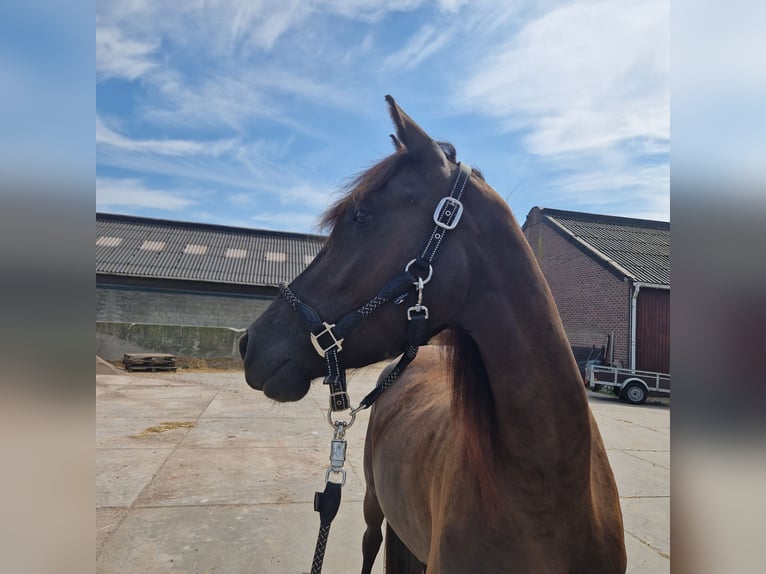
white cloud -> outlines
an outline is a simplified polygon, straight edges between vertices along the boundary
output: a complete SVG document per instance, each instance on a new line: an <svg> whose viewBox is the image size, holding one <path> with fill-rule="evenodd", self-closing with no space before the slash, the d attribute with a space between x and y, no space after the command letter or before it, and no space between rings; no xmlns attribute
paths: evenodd
<svg viewBox="0 0 766 574"><path fill-rule="evenodd" d="M323 209L328 206L330 199L331 192L313 183L304 182L284 187L275 191L282 205L299 205L310 208L319 209Z"/></svg>
<svg viewBox="0 0 766 574"><path fill-rule="evenodd" d="M256 72L238 70L235 74L229 70L195 78L187 78L168 69L156 74L150 80L158 93L153 106L144 111L145 117L151 121L173 126L186 126L191 123L199 127L225 127L234 130L241 130L254 119L264 118L320 140L324 135L307 126L285 111L282 101L283 95L296 95L341 108L354 107L353 98L342 91L309 79L278 70L261 69Z"/></svg>
<svg viewBox="0 0 766 574"><path fill-rule="evenodd" d="M464 5L468 3L468 0L438 0L438 4L442 10L452 13L457 13L460 8Z"/></svg>
<svg viewBox="0 0 766 574"><path fill-rule="evenodd" d="M96 203L97 209L109 207L140 207L167 210L178 210L187 208L197 203L196 200L181 195L178 193L146 187L137 179L96 178Z"/></svg>
<svg viewBox="0 0 766 574"><path fill-rule="evenodd" d="M274 200L281 206L291 208L298 207L318 213L324 210L331 203L332 193L324 187L312 182L295 182L287 183L271 182L266 184L262 182L258 186L253 185L245 191L232 191L226 194L226 200L238 208L244 208L253 209L258 208L267 203L274 205Z"/></svg>
<svg viewBox="0 0 766 574"><path fill-rule="evenodd" d="M582 170L556 178L551 182L551 186L574 199L588 197L588 202L592 199L587 195L600 192L607 195L610 202L619 201L629 194L638 194L645 198L656 196L668 197L666 191L669 186L669 164L643 166L598 166L590 170Z"/></svg>
<svg viewBox="0 0 766 574"><path fill-rule="evenodd" d="M174 156L199 155L219 156L236 148L238 143L234 140L225 140L203 141L169 139L165 140L145 139L130 139L106 126L102 119L97 114L96 121L96 143L112 146L135 152Z"/></svg>
<svg viewBox="0 0 766 574"><path fill-rule="evenodd" d="M529 130L524 142L531 152L544 155L608 147L629 139L669 140L669 6L665 0L647 0L612 2L582 0L558 7L525 25L513 39L476 64L476 70L459 88L458 98L460 105L499 119L506 130Z"/></svg>
<svg viewBox="0 0 766 574"><path fill-rule="evenodd" d="M257 226L275 230L304 232L308 229L315 229L318 221L318 214L292 211L281 211L277 212L260 213L251 217L251 219Z"/></svg>
<svg viewBox="0 0 766 574"><path fill-rule="evenodd" d="M170 126L226 127L239 131L247 130L254 120L265 118L314 138L326 139L326 135L309 128L305 121L287 111L286 97L295 96L327 107L362 114L361 101L353 81L339 80L334 72L345 69L337 61L348 56L348 47L326 26L331 19L336 24L348 24L344 19L370 21L388 13L416 9L424 0L400 0L382 4L376 0L286 0L276 3L266 0L192 0L186 3L133 0L116 0L98 5L98 69L101 82L113 78L141 79L145 88L134 104L144 119ZM362 41L361 53L375 58L374 33ZM439 37L433 36L437 44L413 56L418 62L438 47ZM289 49L282 50L281 40Z"/></svg>
<svg viewBox="0 0 766 574"><path fill-rule="evenodd" d="M117 27L96 26L96 65L97 77L101 81L107 78L123 78L129 80L134 80L146 74L157 65L152 56L159 46L159 42L150 42L127 38L123 34Z"/></svg>
<svg viewBox="0 0 766 574"><path fill-rule="evenodd" d="M102 144L98 149L97 161L99 166L131 171L143 174L154 174L172 178L176 181L188 181L193 187L200 184L220 190L228 190L227 197L232 205L241 206L268 198L284 206L301 205L317 210L325 208L329 200L330 186L318 182L316 173L304 174L300 168L280 162L279 156L284 153L285 143L258 140L240 144L233 153L215 157L199 155L174 155L136 152L132 150L133 144L123 147Z"/></svg>
<svg viewBox="0 0 766 574"><path fill-rule="evenodd" d="M423 4L425 0L390 0L384 3L377 0L283 0L276 2L269 0L191 0L187 2L115 0L97 5L99 24L116 33L124 52L141 56L149 45L139 40L132 46L125 37L150 37L163 38L190 51L204 51L208 56L245 57L256 52L274 50L278 42L287 34L311 28L312 20L327 15L338 15L353 21L374 22L391 13L412 11ZM461 0L442 0L446 7L450 8Z"/></svg>
<svg viewBox="0 0 766 574"><path fill-rule="evenodd" d="M382 70L386 70L402 68L407 69L413 69L446 45L449 41L452 35L452 31L448 30L438 34L436 30L432 25L425 25L418 30L400 50L387 57L382 66Z"/></svg>
<svg viewBox="0 0 766 574"><path fill-rule="evenodd" d="M325 11L344 16L351 19L362 21L374 21L379 19L392 12L408 12L419 8L424 2L424 0L388 0L384 3L379 0L316 0L312 3L317 11Z"/></svg>
<svg viewBox="0 0 766 574"><path fill-rule="evenodd" d="M525 189L522 194L511 198L512 205L521 202L543 203L547 207L555 207L661 220L668 220L670 215L669 190L670 167L668 163L634 165L627 158L612 157L584 164L578 155L556 162L562 173L552 176L543 189Z"/></svg>
<svg viewBox="0 0 766 574"><path fill-rule="evenodd" d="M219 48L226 49L231 53L244 49L271 50L280 37L290 30L299 27L311 14L310 3L300 0L283 0L277 3L268 1L246 0L206 0L190 4L185 14L186 24L196 24L195 28L188 30L185 34L191 35L199 31L209 40L213 41ZM176 28L175 33L180 33Z"/></svg>

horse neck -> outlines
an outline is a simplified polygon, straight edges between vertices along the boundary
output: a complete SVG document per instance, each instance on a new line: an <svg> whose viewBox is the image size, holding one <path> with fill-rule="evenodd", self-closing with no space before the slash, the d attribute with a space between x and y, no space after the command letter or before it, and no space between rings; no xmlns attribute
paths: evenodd
<svg viewBox="0 0 766 574"><path fill-rule="evenodd" d="M540 465L561 464L563 459L585 461L588 453L584 450L578 453L572 450L573 437L579 437L578 444L589 444L590 429L590 415L582 382L553 299L536 261L517 223L510 216L493 223L491 234L483 234L481 240L476 242L474 284L470 287L468 300L462 312L459 327L468 333L478 347L490 386L498 437L506 451L529 458Z"/></svg>

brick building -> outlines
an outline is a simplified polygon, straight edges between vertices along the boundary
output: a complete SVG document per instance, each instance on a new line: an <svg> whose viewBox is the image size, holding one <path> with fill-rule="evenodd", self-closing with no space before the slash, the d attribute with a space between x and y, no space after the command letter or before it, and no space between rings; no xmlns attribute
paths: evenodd
<svg viewBox="0 0 766 574"><path fill-rule="evenodd" d="M599 350L603 347L606 361L616 366L670 373L670 223L535 207L529 213L522 229L541 267L552 292L569 339L579 359L593 347Z"/></svg>
<svg viewBox="0 0 766 574"><path fill-rule="evenodd" d="M220 338L220 334L243 329L267 307L276 295L278 283L290 281L301 272L322 248L324 238L316 235L299 234L97 213L96 218L96 299L97 351L109 358L117 358L123 352L153 351L204 356L217 351L205 348L205 340ZM226 334L226 342L238 335ZM197 338L193 344L187 340L191 337Z"/></svg>

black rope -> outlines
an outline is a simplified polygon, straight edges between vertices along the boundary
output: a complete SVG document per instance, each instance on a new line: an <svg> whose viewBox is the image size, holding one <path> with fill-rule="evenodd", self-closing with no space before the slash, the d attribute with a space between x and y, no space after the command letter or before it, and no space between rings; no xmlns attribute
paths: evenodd
<svg viewBox="0 0 766 574"><path fill-rule="evenodd" d="M383 381L382 381L369 393L361 400L359 405L353 412L369 408L377 399L385 391L392 385L404 370L415 358L420 347L416 345L409 345L406 349L399 361Z"/></svg>
<svg viewBox="0 0 766 574"><path fill-rule="evenodd" d="M314 558L312 563L311 574L320 574L322 569L323 562L326 550L326 547L330 529L330 524L325 525L320 525L318 536L315 548Z"/></svg>
<svg viewBox="0 0 766 574"><path fill-rule="evenodd" d="M314 500L314 510L320 514L320 525L312 565L311 574L320 574L321 571L331 524L336 515L340 505L342 484L328 481L325 486L324 492L316 492Z"/></svg>

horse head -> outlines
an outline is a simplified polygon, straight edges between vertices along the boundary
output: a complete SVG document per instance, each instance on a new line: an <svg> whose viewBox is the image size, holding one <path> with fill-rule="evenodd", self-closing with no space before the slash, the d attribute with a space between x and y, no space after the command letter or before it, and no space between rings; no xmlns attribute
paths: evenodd
<svg viewBox="0 0 766 574"><path fill-rule="evenodd" d="M434 213L442 198L448 195L460 171L453 152L436 142L387 96L391 116L396 128L395 152L359 176L346 194L327 211L322 221L331 231L324 247L312 262L290 285L289 291L326 323L332 323L373 299L392 279L402 275L407 264L418 257L429 237L441 243L441 235L434 231ZM305 396L312 380L326 373L325 360L312 344L306 322L285 297L279 297L247 330L239 343L248 384L276 401L295 401ZM343 362L346 367L361 367L402 353L408 342L407 311L416 301L418 288L406 285L407 303L399 305L389 302L381 306L343 341ZM428 280L433 269L433 276L424 288L423 304L428 308L427 337L446 327L466 296L468 260L464 247L467 241L447 240L430 268L411 269L416 278ZM474 217L467 211L454 231L454 235L475 232Z"/></svg>

